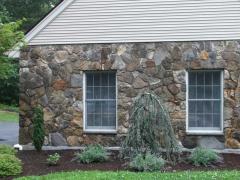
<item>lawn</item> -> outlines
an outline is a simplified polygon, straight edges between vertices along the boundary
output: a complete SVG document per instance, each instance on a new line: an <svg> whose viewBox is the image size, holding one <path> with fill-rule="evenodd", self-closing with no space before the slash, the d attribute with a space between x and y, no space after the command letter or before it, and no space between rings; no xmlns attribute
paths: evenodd
<svg viewBox="0 0 240 180"><path fill-rule="evenodd" d="M219 171L197 172L193 172L189 171L173 173L137 173L124 171L120 172L111 172L89 171L77 171L75 172L66 172L51 174L44 176L35 176L18 178L17 180L73 180L77 179L86 180L136 180L134 179L141 180L161 179L166 180L203 180L208 179L206 180L219 179L230 179L228 180L235 179L239 179L240 177L240 171Z"/></svg>
<svg viewBox="0 0 240 180"><path fill-rule="evenodd" d="M19 117L18 113L14 112L4 111L0 110L0 122L18 122L19 121Z"/></svg>
<svg viewBox="0 0 240 180"><path fill-rule="evenodd" d="M19 120L18 107L11 106L2 104L0 104L0 122L18 122Z"/></svg>

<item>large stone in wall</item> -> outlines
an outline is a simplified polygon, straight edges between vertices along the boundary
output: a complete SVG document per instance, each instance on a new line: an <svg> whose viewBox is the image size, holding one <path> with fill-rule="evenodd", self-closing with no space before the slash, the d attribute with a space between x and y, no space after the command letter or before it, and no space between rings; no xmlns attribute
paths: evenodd
<svg viewBox="0 0 240 180"><path fill-rule="evenodd" d="M49 133L51 145L54 146L67 146L68 145L66 139L59 133L51 133L50 135Z"/></svg>
<svg viewBox="0 0 240 180"><path fill-rule="evenodd" d="M82 87L83 83L82 85L83 81L83 78L81 74L73 74L71 77L71 87L75 88L78 87Z"/></svg>
<svg viewBox="0 0 240 180"><path fill-rule="evenodd" d="M220 142L216 137L212 136L203 136L199 138L198 141L198 146L200 147L214 149L224 149L224 143Z"/></svg>

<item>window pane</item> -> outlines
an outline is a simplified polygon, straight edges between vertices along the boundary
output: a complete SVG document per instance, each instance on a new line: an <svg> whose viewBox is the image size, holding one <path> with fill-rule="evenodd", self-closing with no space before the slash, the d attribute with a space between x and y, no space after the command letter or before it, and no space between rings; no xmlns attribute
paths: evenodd
<svg viewBox="0 0 240 180"><path fill-rule="evenodd" d="M111 114L116 113L116 101L109 101L108 108L108 113L113 113Z"/></svg>
<svg viewBox="0 0 240 180"><path fill-rule="evenodd" d="M101 114L95 114L95 122L94 126L101 126L102 125L101 118Z"/></svg>
<svg viewBox="0 0 240 180"><path fill-rule="evenodd" d="M197 74L193 72L189 72L189 85L196 85L196 81L197 75L196 77Z"/></svg>
<svg viewBox="0 0 240 180"><path fill-rule="evenodd" d="M220 115L213 115L213 127L221 127L220 122L221 122L221 118Z"/></svg>
<svg viewBox="0 0 240 180"><path fill-rule="evenodd" d="M221 77L220 72L214 72L213 75L213 85L220 85L220 79Z"/></svg>
<svg viewBox="0 0 240 180"><path fill-rule="evenodd" d="M221 106L220 101L214 101L213 104L213 113L220 113L221 111Z"/></svg>
<svg viewBox="0 0 240 180"><path fill-rule="evenodd" d="M212 127L213 126L212 119L212 114L205 114L204 128L205 127Z"/></svg>
<svg viewBox="0 0 240 180"><path fill-rule="evenodd" d="M212 85L212 72L205 72L205 85Z"/></svg>
<svg viewBox="0 0 240 180"><path fill-rule="evenodd" d="M100 99L101 97L101 88L99 87L94 87L94 99Z"/></svg>
<svg viewBox="0 0 240 180"><path fill-rule="evenodd" d="M109 99L115 99L116 97L116 91L115 87L109 87Z"/></svg>
<svg viewBox="0 0 240 180"><path fill-rule="evenodd" d="M202 114L198 114L196 115L197 123L197 127L204 127L203 124L204 119L204 115Z"/></svg>
<svg viewBox="0 0 240 180"><path fill-rule="evenodd" d="M102 87L101 90L101 99L108 99L108 87Z"/></svg>
<svg viewBox="0 0 240 180"><path fill-rule="evenodd" d="M109 86L115 86L116 84L116 78L115 73L109 73Z"/></svg>
<svg viewBox="0 0 240 180"><path fill-rule="evenodd" d="M212 99L213 98L212 95L212 86L205 86L205 99Z"/></svg>
<svg viewBox="0 0 240 180"><path fill-rule="evenodd" d="M197 99L204 99L204 86L198 86L197 89Z"/></svg>
<svg viewBox="0 0 240 180"><path fill-rule="evenodd" d="M202 101L198 101L197 104L197 113L203 113L204 112L203 103Z"/></svg>
<svg viewBox="0 0 240 180"><path fill-rule="evenodd" d="M95 113L95 102L87 102L87 112L90 114Z"/></svg>
<svg viewBox="0 0 240 180"><path fill-rule="evenodd" d="M87 99L93 99L93 91L94 93L93 87L87 87Z"/></svg>
<svg viewBox="0 0 240 180"><path fill-rule="evenodd" d="M197 72L197 85L204 85L204 72Z"/></svg>
<svg viewBox="0 0 240 180"><path fill-rule="evenodd" d="M108 86L108 73L103 73L101 79L101 85L104 86Z"/></svg>
<svg viewBox="0 0 240 180"><path fill-rule="evenodd" d="M109 126L116 127L116 115L114 114L110 114L109 117L109 125L108 123Z"/></svg>
<svg viewBox="0 0 240 180"><path fill-rule="evenodd" d="M95 116L94 114L87 114L87 126L94 126L94 122Z"/></svg>
<svg viewBox="0 0 240 180"><path fill-rule="evenodd" d="M107 114L105 114L101 117L103 117L102 120L102 126L110 126L109 123L109 115Z"/></svg>
<svg viewBox="0 0 240 180"><path fill-rule="evenodd" d="M196 113L197 105L196 107L196 102L194 101L190 101L188 107L189 105L189 113Z"/></svg>
<svg viewBox="0 0 240 180"><path fill-rule="evenodd" d="M108 113L108 109L109 103L108 101L103 101L102 104L102 113L104 114Z"/></svg>
<svg viewBox="0 0 240 180"><path fill-rule="evenodd" d="M95 73L94 76L94 86L100 86L100 80L101 74L99 73Z"/></svg>
<svg viewBox="0 0 240 180"><path fill-rule="evenodd" d="M196 86L190 86L189 89L189 99L196 99L197 98L196 95Z"/></svg>
<svg viewBox="0 0 240 180"><path fill-rule="evenodd" d="M204 112L207 113L212 113L213 108L212 107L212 102L210 101L205 101L203 102L204 104Z"/></svg>
<svg viewBox="0 0 240 180"><path fill-rule="evenodd" d="M216 99L220 99L221 98L220 91L220 86L213 86L213 98Z"/></svg>
<svg viewBox="0 0 240 180"><path fill-rule="evenodd" d="M197 127L196 121L195 118L195 114L189 114L189 127Z"/></svg>
<svg viewBox="0 0 240 180"><path fill-rule="evenodd" d="M93 86L93 74L86 74L87 78L87 86Z"/></svg>
<svg viewBox="0 0 240 180"><path fill-rule="evenodd" d="M101 107L102 105L100 101L96 101L98 102L95 102L95 113L100 114L101 114Z"/></svg>

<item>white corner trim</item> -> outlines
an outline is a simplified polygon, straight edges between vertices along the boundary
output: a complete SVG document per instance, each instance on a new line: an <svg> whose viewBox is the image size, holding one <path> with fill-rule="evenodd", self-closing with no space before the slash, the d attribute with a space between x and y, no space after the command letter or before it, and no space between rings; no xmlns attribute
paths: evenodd
<svg viewBox="0 0 240 180"><path fill-rule="evenodd" d="M39 23L28 33L26 34L25 39L25 40L27 43L33 38L43 29L51 22L66 8L74 1L76 0L65 0L61 3L49 14Z"/></svg>

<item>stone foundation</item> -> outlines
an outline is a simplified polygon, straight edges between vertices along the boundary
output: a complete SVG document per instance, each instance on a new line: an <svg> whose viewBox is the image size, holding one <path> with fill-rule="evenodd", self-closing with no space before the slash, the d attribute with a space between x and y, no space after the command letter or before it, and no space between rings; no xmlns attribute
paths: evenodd
<svg viewBox="0 0 240 180"><path fill-rule="evenodd" d="M93 143L99 143L108 146L118 146L127 132L129 124L129 112L137 95L147 90L152 90L163 99L165 105L169 112L172 119L172 124L177 137L185 147L192 148L203 142L213 141L221 146L224 142L226 147L235 148L240 148L240 42L236 41L206 41L208 42L154 43L101 44L87 45L65 45L43 46L30 46L22 50L20 61L20 133L19 138L20 144L26 144L31 143L32 127L32 108L39 103L44 109L44 119L46 131L46 138L45 145L61 145L80 146ZM224 69L224 125L225 135L213 137L199 136L186 136L186 82L185 73L187 69ZM83 72L86 70L117 70L118 97L118 130L117 134L87 134L83 132Z"/></svg>

